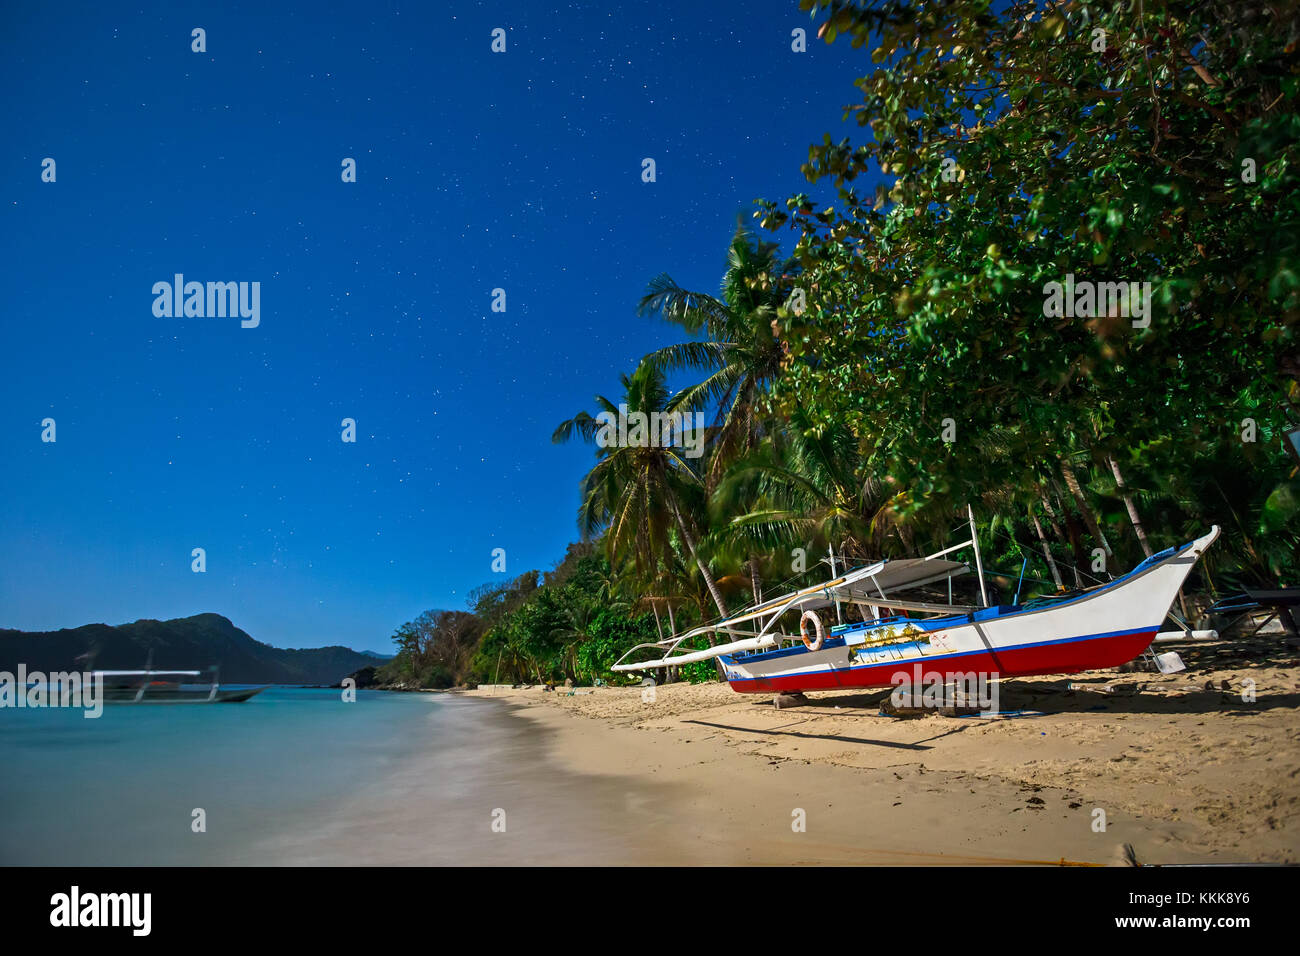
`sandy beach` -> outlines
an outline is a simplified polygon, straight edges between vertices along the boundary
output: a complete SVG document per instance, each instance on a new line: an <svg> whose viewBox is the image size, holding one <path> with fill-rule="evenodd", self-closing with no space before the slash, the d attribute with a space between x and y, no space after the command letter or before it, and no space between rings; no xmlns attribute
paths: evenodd
<svg viewBox="0 0 1300 956"><path fill-rule="evenodd" d="M573 773L622 782L633 800L638 781L675 785L660 795L656 813L662 827L629 863L894 863L898 864L1123 863L1126 842L1143 864L1182 863L1295 862L1300 856L1300 671L1293 643L1275 636L1262 645L1205 645L1182 652L1190 670L1179 674L1095 672L1064 677L1008 680L1000 688L1000 717L884 717L878 708L887 691L812 693L806 706L776 710L769 695L742 695L721 684L660 686L648 700L640 688L579 688L573 695L532 689L480 689L464 696L496 701L547 731L543 736L552 765ZM1245 680L1254 680L1255 702L1241 699Z"/></svg>

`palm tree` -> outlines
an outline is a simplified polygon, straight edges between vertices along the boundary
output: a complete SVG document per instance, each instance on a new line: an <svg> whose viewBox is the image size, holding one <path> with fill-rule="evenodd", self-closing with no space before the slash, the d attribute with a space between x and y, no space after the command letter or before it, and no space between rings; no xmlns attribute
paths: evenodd
<svg viewBox="0 0 1300 956"><path fill-rule="evenodd" d="M700 555L688 516L699 512L689 506L702 498L703 481L696 466L675 447L666 447L653 439L639 444L608 442L607 423L620 419L620 412L665 415L683 411L680 396L669 399L662 370L644 361L631 375L621 375L625 401L616 404L603 396L596 396L597 417L584 411L557 426L551 440L560 444L576 435L598 445L598 462L583 480L579 524L585 538L604 532L604 542L612 564L630 556L641 575L655 568L672 547L671 532L674 527L695 562L722 617L728 616L726 604L708 565Z"/></svg>
<svg viewBox="0 0 1300 956"><path fill-rule="evenodd" d="M528 678L528 672L532 671L538 683L543 683L537 663L530 650L525 636L517 633L512 633L506 638L499 651L501 662L505 664L508 672L514 675L515 683L521 683Z"/></svg>
<svg viewBox="0 0 1300 956"><path fill-rule="evenodd" d="M592 625L598 612L598 605L578 599L577 594L572 594L569 599L563 603L561 622L550 635L559 643L561 662L567 676L577 681L578 677L577 648L591 637Z"/></svg>
<svg viewBox="0 0 1300 956"><path fill-rule="evenodd" d="M714 488L731 460L755 447L763 433L767 391L780 372L784 350L776 332L777 310L786 302L793 280L792 266L779 258L776 244L759 240L748 228L740 224L728 249L728 267L721 283L721 297L684 289L665 273L651 281L638 309L641 315L660 315L694 335L704 334L708 339L664 347L648 355L645 361L660 371L708 370L707 379L684 390L674 401L692 410L716 407L715 442L707 484Z"/></svg>
<svg viewBox="0 0 1300 956"><path fill-rule="evenodd" d="M873 482L860 478L857 441L846 428L812 428L803 410L795 409L786 432L758 446L731 468L713 496L715 514L732 516L717 534L730 543L743 542L755 550L771 551L814 542L859 552L880 541L871 526L881 504L879 490Z"/></svg>

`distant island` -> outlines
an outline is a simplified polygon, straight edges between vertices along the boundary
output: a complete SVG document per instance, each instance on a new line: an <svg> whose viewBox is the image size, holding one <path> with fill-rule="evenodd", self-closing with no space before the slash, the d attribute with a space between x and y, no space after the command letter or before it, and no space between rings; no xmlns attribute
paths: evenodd
<svg viewBox="0 0 1300 956"><path fill-rule="evenodd" d="M157 668L195 670L220 665L219 680L231 683L336 684L350 673L385 662L386 657L372 652L360 652L340 646L305 649L281 649L256 640L225 617L214 613L208 613L164 621L146 619L115 626L99 623L55 631L31 632L0 628L0 670L14 671L20 662L30 670L51 671L131 669L143 668L152 651L152 666Z"/></svg>

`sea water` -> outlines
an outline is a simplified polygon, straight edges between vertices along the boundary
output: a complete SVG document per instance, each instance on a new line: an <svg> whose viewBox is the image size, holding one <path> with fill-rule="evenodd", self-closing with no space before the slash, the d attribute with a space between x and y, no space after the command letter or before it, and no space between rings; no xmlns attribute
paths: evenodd
<svg viewBox="0 0 1300 956"><path fill-rule="evenodd" d="M0 709L0 865L446 864L635 861L639 850L628 841L627 794L607 781L560 772L547 761L540 731L491 702L440 695L358 691L355 702L344 702L340 690L271 687L244 703L107 705L97 720L71 708Z"/></svg>
<svg viewBox="0 0 1300 956"><path fill-rule="evenodd" d="M108 705L98 719L85 719L78 708L0 709L0 864L201 864L239 857L286 823L344 796L357 780L376 774L425 742L424 735L434 711L429 697L360 691L356 703L343 703L341 690L272 687L245 703Z"/></svg>

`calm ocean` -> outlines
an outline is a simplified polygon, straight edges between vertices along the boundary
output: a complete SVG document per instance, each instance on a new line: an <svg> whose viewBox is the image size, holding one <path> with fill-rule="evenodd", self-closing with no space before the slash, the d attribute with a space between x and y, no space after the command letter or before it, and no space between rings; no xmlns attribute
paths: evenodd
<svg viewBox="0 0 1300 956"><path fill-rule="evenodd" d="M71 709L0 709L0 864L177 864L233 861L283 826L345 797L360 778L373 777L426 742L437 711L431 696L360 692L355 703L343 704L340 691L272 687L244 704L107 706L97 720ZM191 824L196 807L206 811L207 834L192 833Z"/></svg>
<svg viewBox="0 0 1300 956"><path fill-rule="evenodd" d="M547 763L541 731L490 702L441 695L359 692L357 702L344 704L338 690L272 687L246 703L206 705L108 705L96 720L71 709L0 709L0 865L445 864L636 861L639 848L629 841L629 794L610 780L562 773ZM659 816L642 793L631 817ZM195 809L205 813L206 833L192 831ZM498 810L506 814L507 834L491 828Z"/></svg>

